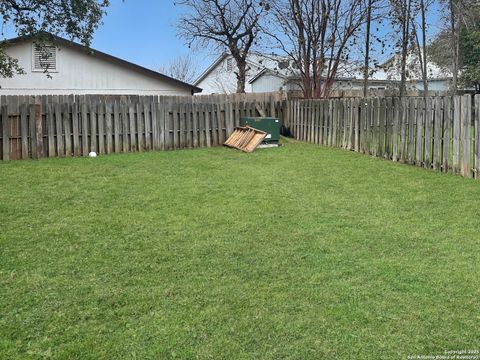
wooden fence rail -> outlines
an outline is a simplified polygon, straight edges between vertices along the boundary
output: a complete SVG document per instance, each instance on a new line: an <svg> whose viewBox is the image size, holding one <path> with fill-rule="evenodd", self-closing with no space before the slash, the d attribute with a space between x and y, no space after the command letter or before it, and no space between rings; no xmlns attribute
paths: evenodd
<svg viewBox="0 0 480 360"><path fill-rule="evenodd" d="M339 147L379 157L445 172L450 172L464 176L480 178L480 95L453 96L420 98L360 98L317 100L287 100L286 115L282 124L289 134L299 140L334 147Z"/></svg>
<svg viewBox="0 0 480 360"><path fill-rule="evenodd" d="M224 95L187 97L163 96L158 97L148 96L143 97L135 96L43 96L39 97L19 96L0 96L0 159L9 160L50 157L84 156L93 151L99 154L106 154L118 152L127 152L205 147L221 145L240 122L240 117L253 116L282 116L284 101L283 93L270 94Z"/></svg>

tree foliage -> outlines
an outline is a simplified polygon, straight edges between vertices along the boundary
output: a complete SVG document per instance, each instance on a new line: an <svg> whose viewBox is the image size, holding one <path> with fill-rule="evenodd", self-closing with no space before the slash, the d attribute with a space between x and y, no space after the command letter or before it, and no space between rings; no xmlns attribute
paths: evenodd
<svg viewBox="0 0 480 360"><path fill-rule="evenodd" d="M16 33L20 36L37 35L39 44L49 40L49 34L60 35L65 35L73 40L77 40L89 47L94 32L97 28L109 4L109 0L0 0L0 12L2 17L3 23L13 27ZM17 60L7 55L4 50L4 47L0 47L0 76L5 77L10 77L17 73L22 72Z"/></svg>
<svg viewBox="0 0 480 360"><path fill-rule="evenodd" d="M450 34L445 31L441 31L436 37L427 47L427 52L428 58L442 68L450 69L453 61L452 56L450 40Z"/></svg>
<svg viewBox="0 0 480 360"><path fill-rule="evenodd" d="M461 72L460 79L463 85L467 87L475 87L476 91L480 92L480 29L473 29L469 30L465 29L461 32L460 39L460 52L461 56L460 61L461 66L460 68Z"/></svg>

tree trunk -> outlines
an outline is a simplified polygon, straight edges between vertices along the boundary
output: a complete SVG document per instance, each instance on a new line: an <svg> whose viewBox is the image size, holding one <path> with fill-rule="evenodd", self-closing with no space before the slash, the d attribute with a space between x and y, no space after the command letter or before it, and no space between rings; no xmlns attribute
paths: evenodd
<svg viewBox="0 0 480 360"><path fill-rule="evenodd" d="M370 41L371 19L372 4L372 0L368 0L367 16L366 21L366 41L365 54L364 73L363 96L366 97L368 96L368 89L369 67L369 63Z"/></svg>
<svg viewBox="0 0 480 360"><path fill-rule="evenodd" d="M426 51L426 30L425 5L424 0L420 0L421 25L422 35L422 45L421 45L415 21L412 18L412 30L415 38L417 54L419 60L421 71L422 80L423 86L423 96L425 100L428 95L428 82L427 65L428 61Z"/></svg>
<svg viewBox="0 0 480 360"><path fill-rule="evenodd" d="M426 1L422 0L420 2L421 11L422 25L422 45L423 69L422 74L423 74L424 96L427 97L428 95L428 79L427 66L428 62L427 55L427 48L426 41L427 43L426 32L426 13L425 2Z"/></svg>
<svg viewBox="0 0 480 360"><path fill-rule="evenodd" d="M406 63L408 52L409 33L410 15L410 10L411 0L402 1L402 49L401 70L400 93L400 97L405 96L406 92Z"/></svg>
<svg viewBox="0 0 480 360"><path fill-rule="evenodd" d="M241 59L236 59L237 67L238 72L236 73L237 79L237 84L236 93L245 93L246 77L246 61Z"/></svg>
<svg viewBox="0 0 480 360"><path fill-rule="evenodd" d="M452 82L452 90L454 94L457 92L458 84L458 66L459 44L457 36L458 36L457 31L458 30L456 24L457 23L456 14L454 7L454 0L449 0L450 8L450 19L451 31L452 65L452 73L453 77Z"/></svg>

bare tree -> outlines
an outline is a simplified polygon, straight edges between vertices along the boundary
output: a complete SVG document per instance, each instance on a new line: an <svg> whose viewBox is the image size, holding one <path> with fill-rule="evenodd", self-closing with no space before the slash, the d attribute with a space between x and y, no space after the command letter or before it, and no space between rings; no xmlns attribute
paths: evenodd
<svg viewBox="0 0 480 360"><path fill-rule="evenodd" d="M289 56L297 67L300 73L302 90L305 98L316 98L329 96L334 82L339 72L349 58L349 44L355 36L365 18L366 10L363 0L277 0L272 2L271 18L265 31L274 41L274 46Z"/></svg>
<svg viewBox="0 0 480 360"><path fill-rule="evenodd" d="M411 6L412 0L390 0L392 20L393 25L398 28L401 34L400 43L401 54L400 71L400 90L399 92L401 97L405 96L406 92L407 68L407 60L410 42Z"/></svg>
<svg viewBox="0 0 480 360"><path fill-rule="evenodd" d="M377 60L374 55L385 54L386 40L384 34L378 37L378 26L384 22L388 17L385 11L388 7L384 0L365 0L366 11L364 27L364 32L365 36L363 45L364 49L364 55L363 60L364 64L363 69L363 94L366 98L368 94L368 85L370 76L373 72L370 65L372 62L377 66ZM371 28L376 25L377 29ZM372 50L378 50L375 52Z"/></svg>
<svg viewBox="0 0 480 360"><path fill-rule="evenodd" d="M199 75L198 71L198 67L192 56L190 54L188 55L175 57L168 65L160 67L159 72L176 79L188 83L193 83Z"/></svg>
<svg viewBox="0 0 480 360"><path fill-rule="evenodd" d="M257 38L259 31L259 23L263 14L269 7L260 0L177 0L177 4L187 7L186 13L180 20L178 25L179 35L187 41L189 45L208 46L220 51L228 50L236 62L237 68L236 74L237 80L237 93L245 93L247 58Z"/></svg>
<svg viewBox="0 0 480 360"><path fill-rule="evenodd" d="M459 44L459 37L460 33L459 28L460 8L458 2L454 0L449 0L449 9L450 31L450 36L452 55L452 77L453 75L452 84L452 90L455 94L458 88L458 82Z"/></svg>
<svg viewBox="0 0 480 360"><path fill-rule="evenodd" d="M428 68L427 45L427 15L430 7L434 0L412 0L410 5L411 9L409 13L409 18L411 30L411 34L409 35L412 45L409 50L415 51L418 61L424 90L423 92L425 99L428 95L429 86L428 77ZM417 69L416 64L414 64L414 68Z"/></svg>
<svg viewBox="0 0 480 360"><path fill-rule="evenodd" d="M428 9L429 3L424 0L416 0L415 7L415 13L420 12L420 29L422 36L421 43L419 37L417 28L417 24L415 20L415 16L411 13L412 28L413 36L415 40L416 48L421 70L422 79L424 90L424 97L426 98L428 95L428 79L427 66L428 62L427 53L427 24L426 17Z"/></svg>
<svg viewBox="0 0 480 360"><path fill-rule="evenodd" d="M367 98L368 92L369 67L370 59L370 38L371 34L372 10L372 0L367 0L366 26L365 50L364 73L363 96Z"/></svg>

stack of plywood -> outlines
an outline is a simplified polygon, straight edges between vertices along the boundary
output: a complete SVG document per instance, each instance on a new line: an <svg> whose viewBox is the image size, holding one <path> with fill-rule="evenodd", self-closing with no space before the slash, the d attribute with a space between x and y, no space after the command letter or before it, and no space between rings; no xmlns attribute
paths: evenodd
<svg viewBox="0 0 480 360"><path fill-rule="evenodd" d="M245 152L253 152L262 142L266 138L267 133L249 126L244 127L236 127L234 131L229 138L225 141L224 145L230 147L238 149Z"/></svg>

